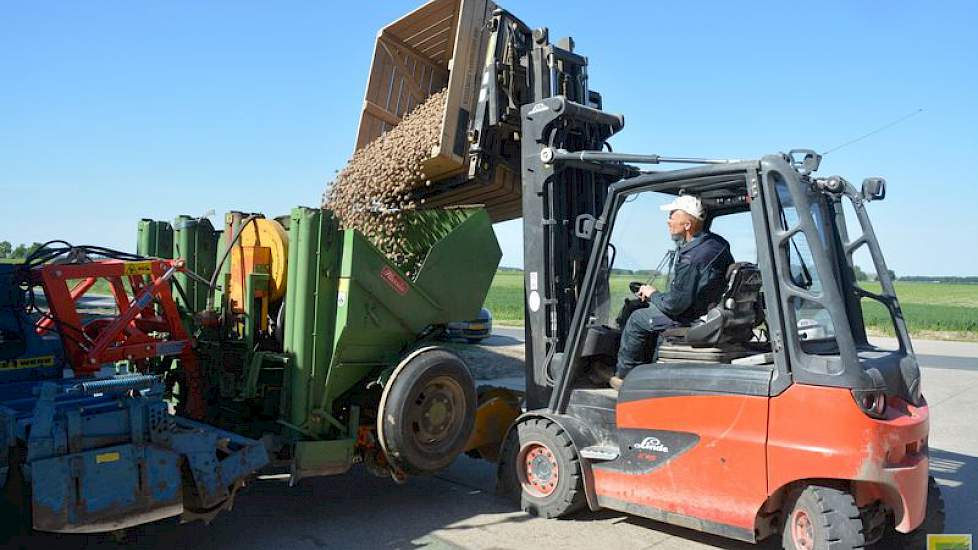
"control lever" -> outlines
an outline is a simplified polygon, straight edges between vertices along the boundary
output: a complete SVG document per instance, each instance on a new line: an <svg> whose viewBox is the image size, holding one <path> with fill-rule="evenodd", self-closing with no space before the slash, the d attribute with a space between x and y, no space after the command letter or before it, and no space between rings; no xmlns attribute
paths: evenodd
<svg viewBox="0 0 978 550"><path fill-rule="evenodd" d="M629 282L629 290L636 296L632 297L625 297L621 311L616 319L617 325L619 329L624 329L628 319L634 311L648 307L649 303L638 297L637 294L640 288L644 283L636 281Z"/></svg>

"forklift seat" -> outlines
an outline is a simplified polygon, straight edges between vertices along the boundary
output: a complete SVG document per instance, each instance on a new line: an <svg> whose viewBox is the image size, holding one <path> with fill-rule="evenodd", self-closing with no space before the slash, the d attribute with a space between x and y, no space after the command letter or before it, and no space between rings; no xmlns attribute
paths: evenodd
<svg viewBox="0 0 978 550"><path fill-rule="evenodd" d="M763 308L760 297L761 285L761 273L755 264L746 262L732 263L727 272L728 283L719 303L691 325L668 329L663 332L660 344L654 354L653 360L714 362L729 363L733 360L769 351L765 345L760 344L748 345L753 337L753 329L763 321ZM592 325L587 330L581 356L585 358L604 357L611 365L617 357L621 335L621 329L603 325ZM648 353L653 356L653 350L649 348Z"/></svg>
<svg viewBox="0 0 978 550"><path fill-rule="evenodd" d="M679 327L665 331L663 335L664 339L672 344L687 345L695 348L716 347L728 344L740 344L748 342L753 338L753 329L763 321L763 307L760 302L761 284L761 273L755 264L747 262L738 262L730 265L727 271L728 284L717 305L709 309L706 314L687 327Z"/></svg>

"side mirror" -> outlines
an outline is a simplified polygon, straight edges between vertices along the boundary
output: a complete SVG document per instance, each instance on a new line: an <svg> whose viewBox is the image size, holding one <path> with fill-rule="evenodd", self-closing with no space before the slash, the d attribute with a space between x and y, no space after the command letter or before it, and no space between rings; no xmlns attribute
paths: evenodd
<svg viewBox="0 0 978 550"><path fill-rule="evenodd" d="M865 201L882 200L885 198L886 192L886 182L884 178L880 177L871 177L863 180L862 187L862 196Z"/></svg>

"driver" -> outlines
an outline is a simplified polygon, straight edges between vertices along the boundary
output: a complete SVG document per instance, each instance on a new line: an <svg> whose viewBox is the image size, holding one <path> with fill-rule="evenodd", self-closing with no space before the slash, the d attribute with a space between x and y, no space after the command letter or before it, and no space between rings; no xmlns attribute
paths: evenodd
<svg viewBox="0 0 978 550"><path fill-rule="evenodd" d="M650 285L642 285L637 294L644 301L649 302L649 307L637 310L630 315L622 332L615 376L610 379L610 386L616 390L620 388L626 375L636 366L649 360L645 355L645 349L655 349L659 334L668 328L687 325L705 314L719 299L725 286L727 269L733 261L728 241L704 229L705 210L699 198L691 195L680 195L671 203L661 206L661 210L670 212L667 223L670 234L679 247L674 264L674 275L668 290L663 292Z"/></svg>

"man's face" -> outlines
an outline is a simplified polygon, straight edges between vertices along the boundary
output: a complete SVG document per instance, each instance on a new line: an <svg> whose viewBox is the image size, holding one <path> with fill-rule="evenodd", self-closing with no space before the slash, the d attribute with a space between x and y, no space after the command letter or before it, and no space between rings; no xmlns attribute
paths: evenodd
<svg viewBox="0 0 978 550"><path fill-rule="evenodd" d="M667 222L669 232L672 237L684 236L690 225L689 215L685 212L680 210L674 210L670 212Z"/></svg>

